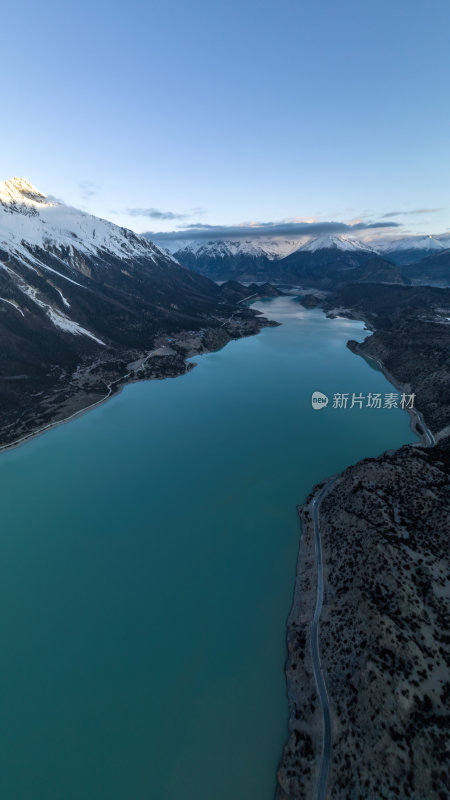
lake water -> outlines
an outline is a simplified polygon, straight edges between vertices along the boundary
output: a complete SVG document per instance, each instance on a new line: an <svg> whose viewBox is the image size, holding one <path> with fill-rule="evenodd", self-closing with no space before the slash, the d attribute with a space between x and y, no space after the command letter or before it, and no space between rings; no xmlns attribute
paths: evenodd
<svg viewBox="0 0 450 800"><path fill-rule="evenodd" d="M296 510L315 483L359 459L414 440L406 413L397 409L311 409L311 392L395 392L380 372L345 348L347 338L365 339L362 322L327 319L320 310L306 310L290 297L258 304L266 314L284 324L196 359L198 366L184 377L131 385L105 405L0 457L1 534L0 539L0 697L0 797L16 800L273 800L276 769L286 735L288 713L284 679L285 623L293 593L299 533Z"/></svg>

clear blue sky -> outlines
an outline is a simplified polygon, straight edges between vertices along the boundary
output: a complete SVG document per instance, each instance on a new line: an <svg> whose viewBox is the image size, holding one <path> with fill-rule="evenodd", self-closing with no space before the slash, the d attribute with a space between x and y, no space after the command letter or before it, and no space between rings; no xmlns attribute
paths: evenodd
<svg viewBox="0 0 450 800"><path fill-rule="evenodd" d="M380 219L381 215L423 209L442 209L394 217L411 232L442 232L450 228L449 0L220 0L173 0L142 2L28 0L2 8L2 71L1 180L16 174L72 204L138 230L169 230L181 224L234 224L248 221ZM179 219L162 219L128 214L130 208L188 215Z"/></svg>

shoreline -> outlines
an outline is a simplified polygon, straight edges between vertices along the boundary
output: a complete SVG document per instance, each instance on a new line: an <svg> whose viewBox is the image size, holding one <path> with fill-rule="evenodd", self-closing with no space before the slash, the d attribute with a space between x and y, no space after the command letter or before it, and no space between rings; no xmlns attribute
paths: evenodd
<svg viewBox="0 0 450 800"><path fill-rule="evenodd" d="M70 415L60 420L56 420L36 430L32 431L28 434L8 444L0 445L0 454L16 449L36 438L43 435L56 427L66 424L96 408L106 403L113 397L120 395L124 388L133 383L148 380L161 380L172 376L142 378L134 380L126 380L127 375L122 377L111 383L117 383L123 380L123 384L115 390L110 391L103 397L88 406L84 406ZM180 372L180 376L184 374Z"/></svg>
<svg viewBox="0 0 450 800"><path fill-rule="evenodd" d="M220 350L230 342L245 338L250 335L258 335L263 328L282 324L267 319L257 314L252 321L257 324L257 329L250 332L245 331L239 336L229 335L229 339L218 346L207 347L202 343L200 347L187 350L183 357L183 368L176 372L169 372L165 375L145 375L137 377L139 372L144 369L149 359L155 354L158 358L157 349L152 349L148 354L142 353L137 360L142 362L137 369L133 370L105 384L108 391L103 397L87 405L83 405L72 413L61 419L56 419L37 429L33 429L28 433L9 443L0 444L0 455L17 449L55 428L73 421L107 402L113 397L120 395L126 386L143 381L162 380L169 378L181 377L192 370L197 364L191 363L187 359ZM227 319L220 327L221 331L231 319ZM217 330L212 328L213 333ZM169 334L165 334L166 339Z"/></svg>
<svg viewBox="0 0 450 800"><path fill-rule="evenodd" d="M423 418L423 413L414 408L403 409L410 416L410 430L418 437L420 441L411 445L413 446L432 446L436 443L433 435L426 424ZM392 376L381 361L375 357L361 352L358 345L363 343L357 343L349 348L353 353L365 359L370 360L376 364L388 382L401 392L407 392L407 387ZM418 424L422 430L421 432L417 429Z"/></svg>
<svg viewBox="0 0 450 800"><path fill-rule="evenodd" d="M355 340L349 340L346 345L350 351L366 360L371 361L376 364L388 382L392 384L398 391L408 393L409 385L403 383L395 378L387 369L381 359L373 355L365 353L361 347L371 338L368 334L362 342L358 342ZM434 446L436 442L435 438L424 420L423 413L414 408L406 408L402 410L407 412L410 417L410 430L419 438L420 442L415 443L411 446ZM376 329L361 311L356 313L349 309L339 309L339 314L353 320L363 322L367 330L371 335L375 335ZM324 311L329 318L334 318L338 315L332 310L330 311ZM420 425L422 431L417 430L417 425Z"/></svg>
<svg viewBox="0 0 450 800"><path fill-rule="evenodd" d="M327 669L321 654L320 637L320 619L325 598L325 589L323 551L320 535L319 514L321 500L328 496L341 480L343 473L335 473L315 485L303 504L296 506L300 527L300 536L293 599L286 623L287 631L286 639L288 654L285 665L286 684L289 710L288 727L289 734L278 766L275 800L293 800L298 798L324 800L332 758L333 724L330 712ZM301 741L301 763L297 755Z"/></svg>
<svg viewBox="0 0 450 800"><path fill-rule="evenodd" d="M287 621L288 656L285 667L289 713L289 733L277 771L276 800L317 800L327 797L376 797L386 800L394 796L439 799L442 730L448 723L448 710L442 688L448 670L445 666L445 580L448 549L445 518L450 520L448 459L450 444L448 438L445 444L423 448L411 444L360 461L315 486L298 510L301 528L293 602ZM327 763L325 717L320 706L311 645L314 617L314 598L319 596L317 560L314 556L314 510L322 499L320 530L323 559L324 598L320 618L319 653L331 714L331 758ZM327 790L319 778L329 769ZM399 515L405 528L395 528ZM404 481L405 471L411 475L411 481ZM419 505L424 497L425 510Z"/></svg>
<svg viewBox="0 0 450 800"><path fill-rule="evenodd" d="M287 631L286 638L288 654L285 666L286 685L289 711L288 735L278 767L275 800L292 800L298 797L322 799L326 797L330 771L333 764L333 719L328 704L330 684L326 660L322 660L319 626L326 594L330 589L323 572L329 573L329 566L322 558L323 546L321 542L319 519L319 507L322 500L343 483L348 472L359 468L367 462L380 460L394 456L405 447L433 449L437 442L419 410L405 408L410 418L410 428L420 441L392 450L387 450L375 459L363 459L339 473L325 478L314 486L310 494L297 509L301 527L292 605L286 623ZM407 392L409 388L393 377L380 359L361 351L361 346L370 336L360 342L348 340L347 345L351 352L376 364L388 382L400 391ZM346 314L352 319L364 322L367 331L373 335L375 329L362 314L356 314L346 309ZM333 311L326 315L334 318Z"/></svg>

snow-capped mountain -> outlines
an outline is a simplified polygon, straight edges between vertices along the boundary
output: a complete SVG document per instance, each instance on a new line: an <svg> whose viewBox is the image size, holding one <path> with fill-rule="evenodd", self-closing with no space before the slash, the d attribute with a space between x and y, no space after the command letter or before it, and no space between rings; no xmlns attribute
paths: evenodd
<svg viewBox="0 0 450 800"><path fill-rule="evenodd" d="M324 234L308 241L299 250L303 252L315 252L328 249L352 252L358 251L359 252L377 253L377 250L372 246L353 238L341 235L331 234Z"/></svg>
<svg viewBox="0 0 450 800"><path fill-rule="evenodd" d="M171 239L162 237L157 243L163 250L170 253L182 264L215 280L228 280L288 283L326 282L327 286L343 280L368 280L397 283L402 280L401 271L392 269L393 264L401 266L418 262L435 254L443 253L450 248L450 235L409 237L391 236L377 237L369 242L347 235L328 233L312 238L301 237L293 239L255 235L240 239ZM409 275L405 273L402 279L409 280ZM367 267L367 261L373 262Z"/></svg>
<svg viewBox="0 0 450 800"><path fill-rule="evenodd" d="M351 237L333 234L324 234L309 241L297 250L278 262L279 269L285 277L286 282L296 279L300 285L315 286L326 289L334 289L346 283L365 282L402 283L402 278L398 268L383 258L372 246Z"/></svg>
<svg viewBox="0 0 450 800"><path fill-rule="evenodd" d="M365 259L371 255L377 255L377 251L371 246L351 237L332 234L325 234L304 242L304 237L300 239L273 238L257 236L253 238L226 240L180 240L167 242L170 251L181 264L217 280L232 278L245 281L278 280L288 282L293 279L290 267L293 261L299 263L304 258L315 255L322 261L335 260L338 254ZM289 266L289 276L284 274L284 266ZM159 245L164 247L164 243L160 240Z"/></svg>
<svg viewBox="0 0 450 800"><path fill-rule="evenodd" d="M293 252L298 249L302 242L302 240L285 238L280 237L276 238L271 238L261 237L260 242L260 246L264 251L269 259L281 259L289 255Z"/></svg>
<svg viewBox="0 0 450 800"><path fill-rule="evenodd" d="M428 235L426 236L414 236L397 239L386 239L377 244L378 249L388 258L396 263L404 265L411 263L416 263L432 255L441 253L450 248L450 237L446 236L437 236Z"/></svg>
<svg viewBox="0 0 450 800"><path fill-rule="evenodd" d="M206 256L217 258L233 257L243 255L257 258L266 256L265 250L261 247L257 241L241 240L211 241L196 240L195 241L187 242L181 247L171 251L173 253L194 253L197 257Z"/></svg>
<svg viewBox="0 0 450 800"><path fill-rule="evenodd" d="M289 239L280 237L256 236L252 238L219 240L191 239L169 240L165 239L157 240L158 245L172 254L183 265L215 280L219 280L231 278L244 281L265 281L269 272L276 281L277 268L271 268L270 264L280 261L289 254L298 249L300 243L298 239Z"/></svg>
<svg viewBox="0 0 450 800"><path fill-rule="evenodd" d="M10 303L24 317L27 307L23 301L31 302L34 312L44 314L53 326L74 336L84 336L104 347L105 341L77 321L68 310L72 304L67 298L68 286L88 289L95 270L107 269L111 257L121 262L140 259L156 264L159 260L176 262L171 257L163 253L146 239L113 224L68 206L44 195L25 179L16 177L0 183L0 249L5 255L0 263L2 283L9 282L20 294L13 300L1 296L0 303ZM57 302L49 294L49 286L53 294L57 293ZM46 276L48 285L44 286L41 279Z"/></svg>
<svg viewBox="0 0 450 800"><path fill-rule="evenodd" d="M272 238L266 237L256 237L252 239L239 239L217 240L193 239L165 240L157 241L160 247L172 254L183 263L182 258L183 254L192 256L216 258L224 258L240 256L248 256L252 258L259 258L266 257L271 260L284 257L299 247L299 241L295 239Z"/></svg>
<svg viewBox="0 0 450 800"><path fill-rule="evenodd" d="M325 288L334 287L345 281L374 280L401 282L401 278L397 269L383 259L374 247L353 237L334 234L324 234L308 240L257 236L239 240L179 240L170 242L170 250L180 263L215 280L235 280L243 282L269 282L318 286ZM159 240L160 246L164 246L164 240ZM368 262L374 263L367 267Z"/></svg>
<svg viewBox="0 0 450 800"><path fill-rule="evenodd" d="M52 327L77 337L84 336L103 346L110 338L115 339L122 326L111 326L112 318L128 314L140 316L147 313L146 329L156 329L164 307L172 308L171 315L176 317L175 308L181 313L197 312L202 307L202 293L209 301L214 297L215 287L184 268L170 255L164 252L145 237L76 209L43 194L25 179L15 178L0 183L0 307L4 311L6 303L27 320L31 312ZM95 295L97 301L111 306L107 315L93 315L91 321L93 331L84 327L82 320Z"/></svg>
<svg viewBox="0 0 450 800"><path fill-rule="evenodd" d="M264 270L265 266L276 258L273 247L270 257L261 244L259 238L254 240L192 240L171 242L171 252L180 264L215 280L221 280L224 273L226 273L226 278L236 278L246 281L248 277L252 280Z"/></svg>
<svg viewBox="0 0 450 800"><path fill-rule="evenodd" d="M63 260L69 261L74 252L95 256L103 253L123 259L141 257L153 259L161 257L161 251L147 239L112 223L83 212L54 199L46 197L26 180L17 177L0 183L0 246L5 245L19 257L33 261L32 251L35 247L56 252L68 251Z"/></svg>
<svg viewBox="0 0 450 800"><path fill-rule="evenodd" d="M377 246L379 250L383 252L413 250L429 252L430 251L441 251L448 248L450 244L450 236L448 240L444 238L428 235L419 237L407 237L399 239L391 239L380 242Z"/></svg>
<svg viewBox="0 0 450 800"><path fill-rule="evenodd" d="M0 379L0 404L3 422L9 413L12 427L27 429L28 422L21 422L21 414L32 416L32 398L46 398L48 393L59 394L62 404L70 397L82 364L114 364L110 374L123 374L134 353L151 349L156 335L181 329L196 329L219 324L212 315L217 316L221 301L219 288L204 277L183 267L171 256L142 236L78 210L43 194L24 179L14 178L0 184ZM99 391L105 393L105 385L96 377ZM88 378L87 386L93 386L94 379Z"/></svg>

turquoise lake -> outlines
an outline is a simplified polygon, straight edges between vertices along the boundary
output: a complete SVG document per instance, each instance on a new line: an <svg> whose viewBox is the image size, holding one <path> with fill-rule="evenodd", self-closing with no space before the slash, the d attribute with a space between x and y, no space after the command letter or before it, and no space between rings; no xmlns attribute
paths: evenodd
<svg viewBox="0 0 450 800"><path fill-rule="evenodd" d="M288 714L284 674L286 621L293 593L299 536L296 509L317 482L360 459L417 439L410 430L408 414L398 409L311 409L311 392L396 392L380 372L345 348L348 338L365 339L363 323L326 317L319 309L306 310L292 297L257 303L267 316L284 324L195 359L197 366L185 377L132 384L108 403L0 457L1 534L0 539L0 695L0 797L17 800L273 800L276 770L287 733Z"/></svg>

